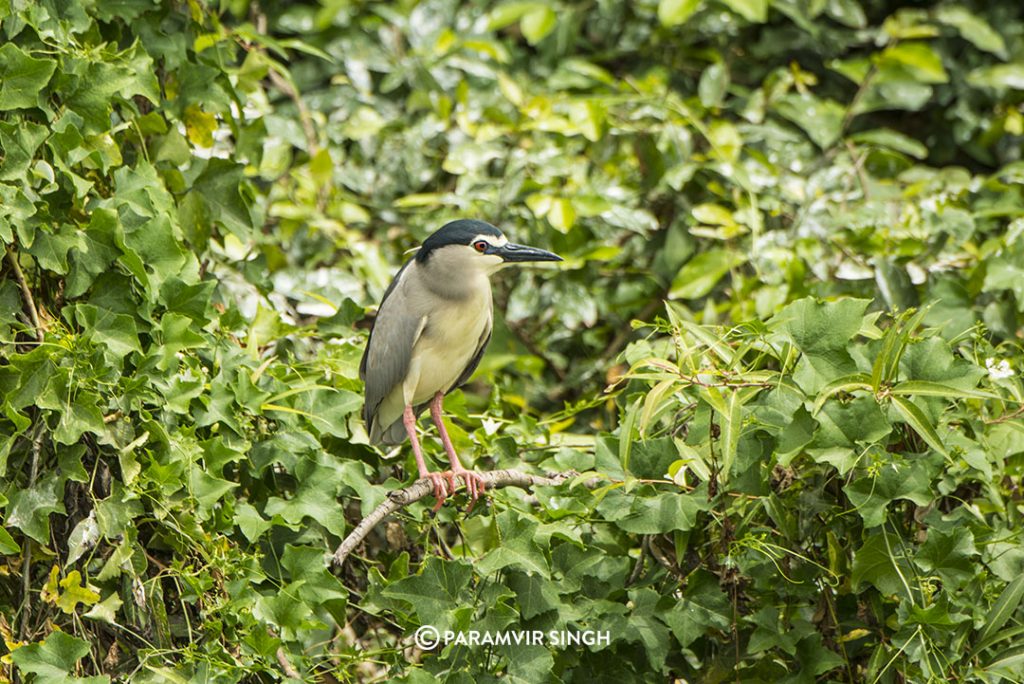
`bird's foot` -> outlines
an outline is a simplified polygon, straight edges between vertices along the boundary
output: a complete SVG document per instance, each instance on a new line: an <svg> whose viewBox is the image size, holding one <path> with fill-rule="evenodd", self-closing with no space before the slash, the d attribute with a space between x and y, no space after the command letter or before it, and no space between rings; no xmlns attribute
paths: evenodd
<svg viewBox="0 0 1024 684"><path fill-rule="evenodd" d="M467 513L471 511L476 501L479 497L486 489L486 481L480 473L463 468L457 468L447 472L451 473L453 485L456 478L461 478L465 484L468 495L470 499L470 503L467 509Z"/></svg>
<svg viewBox="0 0 1024 684"><path fill-rule="evenodd" d="M430 480L433 486L433 493L436 500L436 504L432 510L435 514L442 506L450 493L454 493L454 482L449 473L449 472L426 472L421 474L421 478L425 478Z"/></svg>

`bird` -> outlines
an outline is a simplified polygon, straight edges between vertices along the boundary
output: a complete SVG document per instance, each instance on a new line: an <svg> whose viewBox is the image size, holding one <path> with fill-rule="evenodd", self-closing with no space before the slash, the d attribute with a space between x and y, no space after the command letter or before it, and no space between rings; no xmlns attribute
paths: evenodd
<svg viewBox="0 0 1024 684"><path fill-rule="evenodd" d="M360 376L365 384L365 399L362 414L371 444L399 444L409 438L420 476L430 480L436 502L435 513L455 490L458 478L464 482L472 506L487 486L480 473L463 467L441 418L443 397L467 382L476 369L492 336L493 310L490 276L510 264L563 261L556 253L510 242L496 226L481 220L461 219L448 222L428 237L399 270L383 295L360 364ZM418 417L427 406L451 465L446 472L431 472L426 464L416 430Z"/></svg>

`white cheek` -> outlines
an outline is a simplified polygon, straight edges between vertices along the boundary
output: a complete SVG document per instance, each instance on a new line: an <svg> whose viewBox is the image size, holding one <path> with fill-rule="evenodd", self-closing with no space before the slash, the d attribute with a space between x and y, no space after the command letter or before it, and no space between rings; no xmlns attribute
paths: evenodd
<svg viewBox="0 0 1024 684"><path fill-rule="evenodd" d="M498 270L504 266L506 262L499 255L487 254L482 256L478 259L482 264L485 271L489 273L492 273Z"/></svg>

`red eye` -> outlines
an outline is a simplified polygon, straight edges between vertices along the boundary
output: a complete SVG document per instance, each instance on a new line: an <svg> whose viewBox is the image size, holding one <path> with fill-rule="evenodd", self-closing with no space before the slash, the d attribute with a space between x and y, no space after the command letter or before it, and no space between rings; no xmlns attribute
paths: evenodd
<svg viewBox="0 0 1024 684"><path fill-rule="evenodd" d="M488 249L489 245L486 241L478 240L472 246L480 253L484 253Z"/></svg>

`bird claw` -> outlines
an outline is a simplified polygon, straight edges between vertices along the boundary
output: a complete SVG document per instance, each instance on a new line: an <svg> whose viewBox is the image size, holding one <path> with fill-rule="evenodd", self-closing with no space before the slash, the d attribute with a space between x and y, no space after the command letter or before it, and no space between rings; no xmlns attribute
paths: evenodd
<svg viewBox="0 0 1024 684"><path fill-rule="evenodd" d="M467 493L470 499L470 503L467 509L467 513L471 511L476 501L486 489L486 481L481 474L464 468L461 468L450 471L453 482L455 478L461 478L466 486Z"/></svg>
<svg viewBox="0 0 1024 684"><path fill-rule="evenodd" d="M442 507L449 493L454 493L454 487L447 473L428 472L423 474L422 477L430 480L433 486L433 492L436 502L432 512L436 513Z"/></svg>
<svg viewBox="0 0 1024 684"><path fill-rule="evenodd" d="M467 509L467 513L471 511L476 501L486 490L486 481L481 474L464 468L439 472L427 472L420 477L430 480L433 486L433 492L436 502L432 510L435 513L439 511L449 496L453 496L458 485L457 480L461 478L466 488L470 503Z"/></svg>

